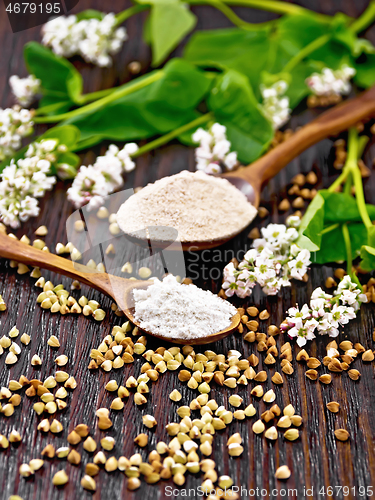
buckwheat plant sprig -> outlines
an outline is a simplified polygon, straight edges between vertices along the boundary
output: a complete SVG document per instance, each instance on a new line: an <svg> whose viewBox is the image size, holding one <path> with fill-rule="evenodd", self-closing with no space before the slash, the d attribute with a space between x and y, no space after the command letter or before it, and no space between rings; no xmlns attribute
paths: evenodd
<svg viewBox="0 0 375 500"><path fill-rule="evenodd" d="M67 147L54 139L49 139L30 144L24 158L20 159L16 162L12 161L10 165L6 167L0 175L0 213L1 219L5 224L15 228L19 227L21 222L24 222L31 217L38 216L40 210L37 198L43 197L46 191L51 190L56 181L56 177L50 175L52 165L54 165L57 171L65 177L72 167L63 163L59 164L59 156L67 151Z"/></svg>
<svg viewBox="0 0 375 500"><path fill-rule="evenodd" d="M299 217L290 217L287 222L288 226L281 224L270 224L261 230L263 237L254 240L251 248L245 255L243 260L236 269L232 262L224 268L224 279L222 287L228 297L235 295L241 298L250 296L254 287L257 283L261 286L264 293L268 295L275 295L283 287L291 285L290 279L302 280L308 269L310 263L310 251L300 249L294 242L298 236L296 228L290 226L299 224Z"/></svg>
<svg viewBox="0 0 375 500"><path fill-rule="evenodd" d="M34 116L33 112L16 105L11 108L1 109L0 107L0 161L2 161L8 157L12 156L21 146L21 139L28 136L33 133L33 116Z"/></svg>
<svg viewBox="0 0 375 500"><path fill-rule="evenodd" d="M110 145L104 156L99 156L94 165L82 166L74 180L72 186L68 190L68 200L72 202L77 209L87 204L88 211L102 206L107 196L122 186L124 182L122 176L123 172L130 172L135 168L135 164L130 157L137 152L138 146L134 143L128 143L120 150L116 145Z"/></svg>
<svg viewBox="0 0 375 500"><path fill-rule="evenodd" d="M265 116L271 122L274 129L277 130L289 120L291 111L289 107L289 98L285 94L288 88L288 84L284 80L280 80L270 86L261 85L260 89L263 100L261 107Z"/></svg>
<svg viewBox="0 0 375 500"><path fill-rule="evenodd" d="M231 171L238 165L237 153L233 151L231 153L231 144L226 135L226 127L218 123L214 123L209 130L198 128L191 138L194 142L199 143L199 147L195 151L196 163L196 169L203 171L207 174L212 174L221 173L223 169Z"/></svg>
<svg viewBox="0 0 375 500"><path fill-rule="evenodd" d="M345 95L349 94L351 88L350 79L355 75L356 71L355 69L344 64L339 70L335 70L325 67L321 73L314 73L306 79L306 83L313 93L318 96Z"/></svg>
<svg viewBox="0 0 375 500"><path fill-rule="evenodd" d="M35 96L40 92L41 81L34 76L35 75L30 75L25 78L21 78L16 75L12 75L9 80L9 82L12 92L16 99L17 103L24 107L28 107L34 100Z"/></svg>
<svg viewBox="0 0 375 500"><path fill-rule="evenodd" d="M121 48L127 37L125 28L116 26L118 25L116 17L112 12L99 19L94 18L79 20L76 15L64 16L60 16L47 22L43 27L42 32L42 43L50 48L57 54L61 56L68 57L75 55L80 55L86 61L102 67L106 67L111 65L112 61L111 55L116 54Z"/></svg>
<svg viewBox="0 0 375 500"><path fill-rule="evenodd" d="M301 309L294 307L288 310L288 316L279 329L285 332L291 337L296 337L298 346L304 346L307 341L315 338L316 334L334 337L338 336L339 332L339 327L346 324L352 319L356 317L356 313L360 308L361 304L367 302L367 297L361 291L356 283L353 283L349 275L345 275L332 295L325 293L320 287L314 290L311 296L310 304L304 304Z"/></svg>

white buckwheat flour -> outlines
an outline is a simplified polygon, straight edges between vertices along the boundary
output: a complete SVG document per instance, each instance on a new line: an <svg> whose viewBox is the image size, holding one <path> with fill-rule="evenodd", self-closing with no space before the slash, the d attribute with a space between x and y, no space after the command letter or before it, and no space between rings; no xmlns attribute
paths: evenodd
<svg viewBox="0 0 375 500"><path fill-rule="evenodd" d="M149 184L131 197L120 207L117 216L117 221L120 227L126 234L133 235L149 226L162 226L172 227L178 230L178 241L186 242L212 241L232 236L244 229L255 217L257 210L247 200L244 194L225 179L211 176L199 171L195 172L182 171L178 174L160 179L153 184ZM160 237L154 239L162 239L162 228L159 233Z"/></svg>
<svg viewBox="0 0 375 500"><path fill-rule="evenodd" d="M203 290L192 284L186 285L178 283L173 275L169 275L161 281L157 281L145 290L139 289L134 289L135 311L134 317L140 324L141 328L158 335L173 338L189 339L203 337L220 331L230 326L231 318L237 313L237 309L231 304L209 291Z"/></svg>

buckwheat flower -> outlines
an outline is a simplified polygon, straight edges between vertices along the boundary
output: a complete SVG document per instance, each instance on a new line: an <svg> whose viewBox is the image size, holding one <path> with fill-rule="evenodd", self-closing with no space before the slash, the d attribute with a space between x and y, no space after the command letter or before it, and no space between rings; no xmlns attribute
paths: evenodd
<svg viewBox="0 0 375 500"><path fill-rule="evenodd" d="M138 146L134 143L127 143L121 150L115 145L110 145L104 156L98 157L94 165L84 166L81 167L71 186L67 192L68 198L74 205L76 209L86 205L88 210L98 208L104 204L105 198L123 185L124 181L122 176L124 172L129 172L135 168L135 164L131 157L138 150Z"/></svg>
<svg viewBox="0 0 375 500"><path fill-rule="evenodd" d="M320 288L315 289L311 296L310 305L305 304L301 310L297 307L289 309L287 319L281 324L281 329L286 332L291 337L298 337L297 344L303 345L309 340L315 337L315 333L332 337L337 337L339 334L339 326L343 327L352 319L356 318L356 312L362 302L359 297L363 295L357 285L358 284L352 282L350 276L345 276L337 288L333 295L327 294ZM348 306L348 301L353 304ZM303 338L306 340L298 340Z"/></svg>
<svg viewBox="0 0 375 500"><path fill-rule="evenodd" d="M295 259L289 260L288 264L290 271L292 277L297 279L302 280L308 269L308 267L311 263L310 258L310 252L304 249L299 252Z"/></svg>
<svg viewBox="0 0 375 500"><path fill-rule="evenodd" d="M48 21L42 28L42 43L51 48L53 52L62 57L70 57L78 53L79 42L82 38L82 29L75 15L68 16L59 16Z"/></svg>
<svg viewBox="0 0 375 500"><path fill-rule="evenodd" d="M308 320L304 322L301 317L297 319L293 327L288 330L288 335L293 338L293 337L297 337L297 343L300 347L304 346L307 342L307 340L312 340L315 338L314 331L316 327L317 323L315 319Z"/></svg>
<svg viewBox="0 0 375 500"><path fill-rule="evenodd" d="M322 73L314 73L306 79L306 83L314 94L319 96L342 95L348 95L351 89L350 79L355 75L356 71L355 69L344 64L339 70L333 70L329 68L323 68Z"/></svg>
<svg viewBox="0 0 375 500"><path fill-rule="evenodd" d="M192 140L197 143L199 143L199 147L195 149L196 165L196 169L203 171L208 174L212 174L221 173L223 169L226 170L233 170L238 164L237 153L231 150L231 144L226 135L226 127L218 123L214 123L208 131L201 128L198 128L192 136Z"/></svg>
<svg viewBox="0 0 375 500"><path fill-rule="evenodd" d="M289 86L285 81L281 80L268 87L262 84L260 90L262 97L261 109L266 117L271 123L274 129L277 130L289 120L291 110L289 107L289 98L284 95Z"/></svg>
<svg viewBox="0 0 375 500"><path fill-rule="evenodd" d="M81 55L86 61L91 62L99 66L104 67L110 66L112 62L111 55L115 54L121 49L123 42L128 38L124 27L116 28L116 19L115 14L111 13L104 16L102 20L95 19L83 20L78 23L82 26L83 38L79 42L79 51Z"/></svg>
<svg viewBox="0 0 375 500"><path fill-rule="evenodd" d="M25 78L21 78L16 75L12 75L9 79L11 90L16 99L17 103L24 107L28 107L34 100L36 95L40 92L41 81L34 76L35 75L30 75Z"/></svg>
<svg viewBox="0 0 375 500"><path fill-rule="evenodd" d="M290 215L286 220L286 225L289 227L297 228L299 227L301 222L301 218L298 216Z"/></svg>
<svg viewBox="0 0 375 500"><path fill-rule="evenodd" d="M127 38L126 30L122 27L118 28L115 14L111 13L104 16L101 20L95 18L78 21L76 16L61 16L46 23L42 30L43 37L42 43L50 47L57 54L66 57L70 57L76 54L80 55L87 61L102 67L110 66L112 62L111 56L118 52Z"/></svg>
<svg viewBox="0 0 375 500"><path fill-rule="evenodd" d="M367 303L367 296L358 289L357 284L352 282L350 276L346 275L340 282L335 293L336 296L339 296L340 301L345 305L349 305L353 307L354 311L357 311L360 307L361 303Z"/></svg>
<svg viewBox="0 0 375 500"><path fill-rule="evenodd" d="M276 295L282 287L291 286L290 278L302 280L307 271L310 264L310 251L300 249L294 242L298 236L296 229L282 224L270 224L261 230L263 237L254 240L251 249L247 251L236 269L231 262L224 270L223 288L227 296L236 295L241 298L251 295L253 287L258 283L264 294L271 295Z"/></svg>
<svg viewBox="0 0 375 500"><path fill-rule="evenodd" d="M13 156L16 151L21 147L22 138L29 136L33 133L33 113L27 109L23 109L17 105L12 108L0 109L0 161L3 161L6 157Z"/></svg>
<svg viewBox="0 0 375 500"><path fill-rule="evenodd" d="M332 299L333 296L327 293L320 287L318 287L313 291L311 296L311 300L322 299Z"/></svg>
<svg viewBox="0 0 375 500"><path fill-rule="evenodd" d="M325 308L327 305L327 300L324 298L315 298L317 299L312 299L310 300L310 304L311 312L313 317L318 320L323 319L326 314Z"/></svg>
<svg viewBox="0 0 375 500"><path fill-rule="evenodd" d="M37 198L44 196L45 192L51 189L56 182L56 178L48 175L50 171L51 165L47 160L40 159L37 157L32 157L18 160L17 164L13 162L7 167L3 171L0 175L0 213L2 221L13 228L18 228L21 222L24 222L30 218L39 214L39 208Z"/></svg>
<svg viewBox="0 0 375 500"><path fill-rule="evenodd" d="M241 265L245 265L246 261L248 263L254 263L256 258L257 258L258 254L257 248L253 248L253 249L248 250L244 256L244 258L243 262L239 264L240 269L241 267Z"/></svg>
<svg viewBox="0 0 375 500"><path fill-rule="evenodd" d="M301 319L307 319L311 318L311 313L309 308L307 304L306 304L300 309L297 307L293 307L288 309L288 311L289 317L287 318L288 322L292 324Z"/></svg>
<svg viewBox="0 0 375 500"><path fill-rule="evenodd" d="M105 152L105 157L112 157L110 158L116 157L120 161L124 171L129 172L135 169L135 162L130 157L135 154L139 149L137 143L127 143L121 150L115 145L110 145L106 153ZM104 157L98 157L97 162L101 160L99 159Z"/></svg>
<svg viewBox="0 0 375 500"><path fill-rule="evenodd" d="M50 175L53 166L58 171L64 164L59 164L59 159L60 155L65 153L68 149L65 144L59 144L59 141L55 139L47 139L31 143L27 149L24 158L20 158L17 162L12 161L3 171L0 175L0 216L2 221L6 224L14 228L19 227L21 222L27 221L30 217L37 216L39 212L38 198L43 197L47 191L52 189L56 181L56 177ZM74 169L70 164L69 168Z"/></svg>
<svg viewBox="0 0 375 500"><path fill-rule="evenodd" d="M100 171L90 164L89 166L81 166L76 177L75 178L71 187L67 191L68 200L72 202L77 210L78 209L87 204L89 210L98 208L104 204L105 198L109 193L106 181L101 171Z"/></svg>

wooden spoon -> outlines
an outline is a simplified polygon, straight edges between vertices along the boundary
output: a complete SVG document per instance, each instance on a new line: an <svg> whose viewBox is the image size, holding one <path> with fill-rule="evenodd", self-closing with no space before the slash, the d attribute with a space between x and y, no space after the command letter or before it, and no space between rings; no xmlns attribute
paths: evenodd
<svg viewBox="0 0 375 500"><path fill-rule="evenodd" d="M355 125L365 119L375 115L375 86L357 97L348 100L323 113L318 117L307 124L294 133L291 137L271 150L262 157L250 165L231 172L220 175L240 190L255 207L259 208L260 196L263 185L285 167L289 162L311 146L323 139L337 134ZM169 242L165 243L152 239L152 246L168 246L168 250L179 249L197 251L216 247L225 243L242 231L252 221L246 220L243 227L236 233L224 238L180 243ZM144 239L126 236L141 245L147 243Z"/></svg>
<svg viewBox="0 0 375 500"><path fill-rule="evenodd" d="M39 250L33 247L9 237L5 233L0 233L0 256L9 259L31 266L36 266L67 276L104 293L114 299L119 307L133 324L140 327L139 323L134 318L134 307L133 290L137 288L145 289L153 283L153 281L144 281L127 279L105 273L96 272L85 266L53 254ZM204 337L193 339L178 339L165 337L146 331L145 333L157 338L179 344L205 344L214 342L227 336L231 333L238 327L240 320L240 316L237 312L231 319L231 325L224 330Z"/></svg>

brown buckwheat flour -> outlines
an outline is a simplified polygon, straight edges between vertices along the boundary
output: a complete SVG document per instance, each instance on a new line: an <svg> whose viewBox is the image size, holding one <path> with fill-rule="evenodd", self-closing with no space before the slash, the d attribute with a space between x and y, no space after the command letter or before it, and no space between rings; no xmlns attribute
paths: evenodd
<svg viewBox="0 0 375 500"><path fill-rule="evenodd" d="M195 172L182 171L178 174L161 179L152 184L148 185L132 196L120 207L117 216L117 221L120 227L125 233L132 235L149 226L165 226L175 228L178 232L178 241L185 242L213 241L235 235L248 225L255 216L257 211L240 191L225 179L211 176L199 171Z"/></svg>

